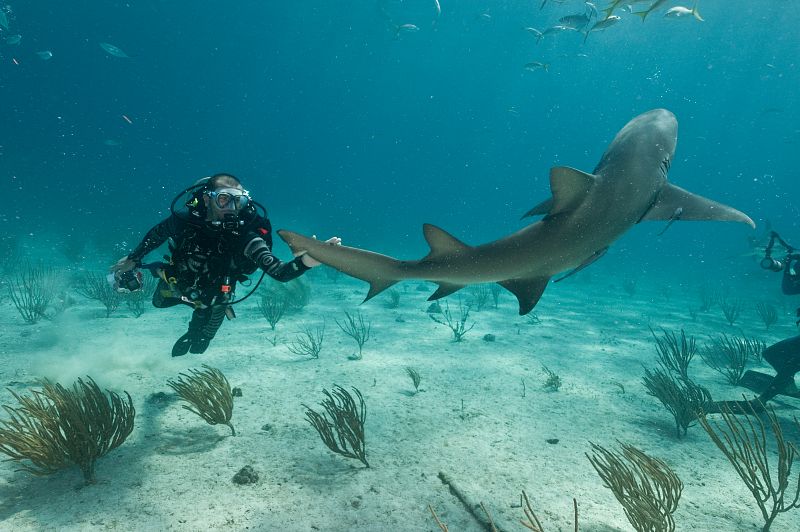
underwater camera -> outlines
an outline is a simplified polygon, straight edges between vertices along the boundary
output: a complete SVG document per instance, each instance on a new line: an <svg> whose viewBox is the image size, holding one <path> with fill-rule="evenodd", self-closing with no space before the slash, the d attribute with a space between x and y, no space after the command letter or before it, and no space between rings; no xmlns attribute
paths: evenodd
<svg viewBox="0 0 800 532"><path fill-rule="evenodd" d="M778 233L772 231L770 234L770 239L768 244L765 249L764 257L760 260L760 266L764 269L775 272L781 272L794 261L800 260L800 255L794 253L795 249L782 239ZM782 260L773 258L771 253L776 242L786 250L786 257Z"/></svg>
<svg viewBox="0 0 800 532"><path fill-rule="evenodd" d="M118 272L113 275L113 286L116 291L125 293L126 292L134 292L139 290L143 287L142 276L142 272L135 270L129 270L124 272Z"/></svg>
<svg viewBox="0 0 800 532"><path fill-rule="evenodd" d="M769 270L775 272L780 272L784 269L785 265L785 261L778 260L771 257L765 257L760 261L760 266L764 269Z"/></svg>

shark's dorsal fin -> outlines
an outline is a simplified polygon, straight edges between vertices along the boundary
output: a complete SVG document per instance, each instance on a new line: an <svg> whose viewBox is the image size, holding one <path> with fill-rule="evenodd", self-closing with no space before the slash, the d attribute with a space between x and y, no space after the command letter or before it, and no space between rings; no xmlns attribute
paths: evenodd
<svg viewBox="0 0 800 532"><path fill-rule="evenodd" d="M519 304L519 314L524 315L532 310L542 295L549 281L549 277L539 277L530 279L508 279L497 283L508 290L517 297Z"/></svg>
<svg viewBox="0 0 800 532"><path fill-rule="evenodd" d="M440 228L431 224L423 224L423 230L424 236L431 250L427 256L423 260L431 259L445 255L458 254L467 250L470 247Z"/></svg>
<svg viewBox="0 0 800 532"><path fill-rule="evenodd" d="M443 297L445 297L463 288L466 285L450 283L442 282L438 282L439 287L428 299L428 301L437 300Z"/></svg>
<svg viewBox="0 0 800 532"><path fill-rule="evenodd" d="M589 191L594 185L596 180L596 176L581 171L570 167L553 167L550 173L550 184L553 197L548 214L552 215L565 212L572 210L582 203ZM543 203L533 209L537 210L545 205Z"/></svg>
<svg viewBox="0 0 800 532"><path fill-rule="evenodd" d="M755 228L754 222L745 214L733 208L692 193L674 185L667 184L659 190L656 201L642 219L650 221L658 220L663 221L674 220L676 211L680 213L679 220L704 221L713 220L743 222Z"/></svg>

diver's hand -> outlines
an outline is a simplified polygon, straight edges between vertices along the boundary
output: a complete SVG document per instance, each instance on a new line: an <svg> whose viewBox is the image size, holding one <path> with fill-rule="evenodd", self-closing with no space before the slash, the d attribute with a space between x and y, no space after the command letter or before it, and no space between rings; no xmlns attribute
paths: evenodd
<svg viewBox="0 0 800 532"><path fill-rule="evenodd" d="M300 256L303 264L307 267L312 268L320 265L322 263L308 255L306 251L302 251L294 255L296 256ZM342 239L339 237L332 237L324 242L333 245L341 245ZM315 234L312 238L316 238Z"/></svg>
<svg viewBox="0 0 800 532"><path fill-rule="evenodd" d="M132 270L136 267L136 262L128 258L127 254L126 256L118 260L115 264L110 267L110 272L115 273L121 273Z"/></svg>

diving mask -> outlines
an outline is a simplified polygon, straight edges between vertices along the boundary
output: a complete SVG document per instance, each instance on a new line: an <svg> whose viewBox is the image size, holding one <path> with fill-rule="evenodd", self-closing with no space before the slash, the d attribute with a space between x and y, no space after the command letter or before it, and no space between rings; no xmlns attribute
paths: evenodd
<svg viewBox="0 0 800 532"><path fill-rule="evenodd" d="M224 210L240 210L247 206L250 199L248 191L234 188L222 188L210 192L209 195L219 209Z"/></svg>

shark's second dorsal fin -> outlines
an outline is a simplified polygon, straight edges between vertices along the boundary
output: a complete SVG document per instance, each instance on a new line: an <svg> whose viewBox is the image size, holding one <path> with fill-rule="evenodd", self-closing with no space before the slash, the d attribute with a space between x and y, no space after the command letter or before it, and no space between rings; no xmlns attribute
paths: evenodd
<svg viewBox="0 0 800 532"><path fill-rule="evenodd" d="M468 246L445 231L438 227L431 224L423 224L423 230L424 236L431 250L427 256L423 260L431 259L445 255L458 254L468 249Z"/></svg>
<svg viewBox="0 0 800 532"><path fill-rule="evenodd" d="M659 190L656 201L642 219L650 221L657 220L667 221L676 219L676 212L679 212L679 220L703 221L710 220L743 222L755 228L754 222L745 214L733 208L692 193L674 185L667 184Z"/></svg>
<svg viewBox="0 0 800 532"><path fill-rule="evenodd" d="M585 198L587 194L595 184L596 176L581 171L570 167L553 167L550 173L550 183L552 195L552 204L548 213L550 215L566 212L576 208Z"/></svg>

